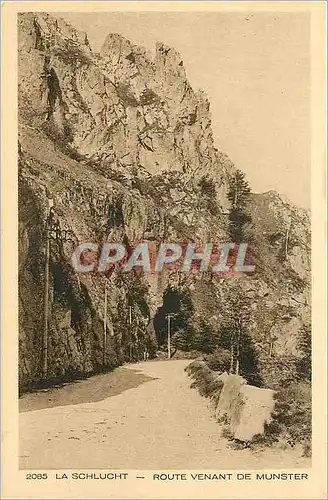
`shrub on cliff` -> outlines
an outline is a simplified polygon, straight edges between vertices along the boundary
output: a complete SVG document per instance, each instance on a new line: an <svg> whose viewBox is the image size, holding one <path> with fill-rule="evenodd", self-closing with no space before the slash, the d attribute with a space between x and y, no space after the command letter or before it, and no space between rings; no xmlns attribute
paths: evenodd
<svg viewBox="0 0 328 500"><path fill-rule="evenodd" d="M171 341L172 346L178 350L186 352L190 352L196 349L195 338L195 331L191 323L189 322L185 327L180 329L172 336Z"/></svg>
<svg viewBox="0 0 328 500"><path fill-rule="evenodd" d="M305 457L311 454L312 417L311 406L312 402L311 379L311 329L309 325L304 325L299 332L298 344L299 356L286 356L271 361L274 366L273 386L276 390L275 399L275 409L272 415L272 421L266 428L265 437L258 439L265 444L269 444L279 441L284 442L293 447L298 444L302 444ZM266 369L270 369L270 365Z"/></svg>
<svg viewBox="0 0 328 500"><path fill-rule="evenodd" d="M300 331L298 342L298 347L300 351L300 356L296 362L297 375L299 379L311 381L312 369L312 348L311 327L308 325L303 325Z"/></svg>
<svg viewBox="0 0 328 500"><path fill-rule="evenodd" d="M190 387L197 388L200 394L205 397L211 398L217 402L219 398L221 391L223 387L223 380L220 379L217 373L211 370L204 361L200 360L196 360L185 368L189 376L194 380Z"/></svg>
<svg viewBox="0 0 328 500"><path fill-rule="evenodd" d="M229 350L222 347L219 347L214 350L214 352L205 356L205 360L210 369L215 371L224 372L229 372L230 366L230 359L231 355Z"/></svg>
<svg viewBox="0 0 328 500"><path fill-rule="evenodd" d="M216 191L215 184L213 180L207 176L203 176L200 180L199 183L202 198L205 202L206 207L212 215L216 215L218 212L218 206L216 200Z"/></svg>
<svg viewBox="0 0 328 500"><path fill-rule="evenodd" d="M305 456L309 456L311 452L312 418L311 403L311 386L309 382L296 382L289 386L277 391L274 398L276 403L274 411L272 415L272 422L266 426L264 435L255 441L266 445L281 442L293 447L300 443L303 447L303 452Z"/></svg>
<svg viewBox="0 0 328 500"><path fill-rule="evenodd" d="M85 65L90 65L93 63L91 55L84 51L76 44L66 41L66 43L61 46L58 45L53 47L52 51L52 55L56 57L65 64L69 64L74 65L77 61Z"/></svg>
<svg viewBox="0 0 328 500"><path fill-rule="evenodd" d="M204 320L200 320L199 326L194 320L196 333L195 334L195 345L196 349L206 354L210 354L214 352L219 343L219 336L217 331L209 324Z"/></svg>

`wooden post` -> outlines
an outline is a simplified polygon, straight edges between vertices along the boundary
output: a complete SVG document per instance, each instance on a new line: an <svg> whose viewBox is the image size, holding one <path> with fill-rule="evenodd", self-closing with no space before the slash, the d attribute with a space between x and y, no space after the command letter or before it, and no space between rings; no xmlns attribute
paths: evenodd
<svg viewBox="0 0 328 500"><path fill-rule="evenodd" d="M240 331L239 329L237 336L237 345L236 362L236 375L239 375L240 357L240 346L241 336Z"/></svg>
<svg viewBox="0 0 328 500"><path fill-rule="evenodd" d="M49 290L49 273L50 251L50 246L49 231L47 226L46 229L46 236L45 259L45 267L44 290L44 318L43 341L43 357L42 376L45 380L47 378L48 366L48 312Z"/></svg>
<svg viewBox="0 0 328 500"><path fill-rule="evenodd" d="M107 285L105 285L104 302L104 323L103 342L103 364L105 367L106 363L106 355L107 335Z"/></svg>
<svg viewBox="0 0 328 500"><path fill-rule="evenodd" d="M129 306L129 356L130 362L132 359L132 306Z"/></svg>
<svg viewBox="0 0 328 500"><path fill-rule="evenodd" d="M47 218L45 222L45 266L44 289L44 319L43 340L43 344L42 348L43 352L42 367L42 375L43 379L46 379L48 374L48 335L49 313L49 282L50 260L50 232L52 228L53 209L54 203L52 198L48 198L49 209L49 213Z"/></svg>
<svg viewBox="0 0 328 500"><path fill-rule="evenodd" d="M234 349L233 340L231 337L230 354L230 369L229 373L233 373L234 363Z"/></svg>
<svg viewBox="0 0 328 500"><path fill-rule="evenodd" d="M287 259L288 253L289 236L290 231L291 227L291 220L290 218L288 226L286 230L286 234L285 247L285 260Z"/></svg>
<svg viewBox="0 0 328 500"><path fill-rule="evenodd" d="M168 344L168 359L172 358L171 357L171 314L169 314L167 315L168 325L168 336L167 340Z"/></svg>

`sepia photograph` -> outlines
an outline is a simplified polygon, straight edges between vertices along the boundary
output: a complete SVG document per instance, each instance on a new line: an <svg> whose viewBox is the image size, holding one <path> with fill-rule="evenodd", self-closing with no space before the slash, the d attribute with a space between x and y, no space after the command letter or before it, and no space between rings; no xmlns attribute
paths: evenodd
<svg viewBox="0 0 328 500"><path fill-rule="evenodd" d="M26 482L42 488L51 475L62 487L65 480L84 485L94 482L121 487L134 469L144 473L132 476L135 481L151 480L154 488L188 481L191 492L194 484L215 483L217 489L235 479L255 479L257 484L308 484L313 464L313 336L320 342L322 332L313 331L313 284L311 187L313 70L310 10L277 10L248 8L227 10L175 9L95 9L86 1L82 10L49 2L29 10L23 7L17 14L17 89L17 142L17 198L17 331L18 468ZM173 489L165 489L157 493L172 498ZM129 497L146 498L136 490Z"/></svg>

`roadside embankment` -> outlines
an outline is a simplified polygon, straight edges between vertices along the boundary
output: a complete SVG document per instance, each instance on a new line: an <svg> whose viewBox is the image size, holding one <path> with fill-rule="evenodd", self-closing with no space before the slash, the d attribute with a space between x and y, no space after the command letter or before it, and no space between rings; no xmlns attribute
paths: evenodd
<svg viewBox="0 0 328 500"><path fill-rule="evenodd" d="M254 386L248 385L246 380L240 376L234 374L220 373L211 370L204 361L196 360L186 367L187 374L193 379L192 387L198 388L201 395L211 398L215 407L215 414L217 421L222 422L229 425L229 433L233 439L247 443L251 442L255 436L263 435L265 430L265 424L269 424L271 420L271 415L274 409L274 391L270 389L260 388Z"/></svg>

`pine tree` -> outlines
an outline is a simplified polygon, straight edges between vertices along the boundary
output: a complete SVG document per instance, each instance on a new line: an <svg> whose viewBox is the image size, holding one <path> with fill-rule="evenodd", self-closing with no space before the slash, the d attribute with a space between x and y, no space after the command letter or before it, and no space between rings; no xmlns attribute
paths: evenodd
<svg viewBox="0 0 328 500"><path fill-rule="evenodd" d="M219 345L230 350L230 373L244 376L249 382L257 385L261 385L261 379L258 372L256 353L249 332L251 324L251 299L237 285L230 288L226 296L223 311L224 319L220 329L220 336Z"/></svg>
<svg viewBox="0 0 328 500"><path fill-rule="evenodd" d="M242 242L245 236L245 225L252 221L247 209L247 203L251 190L243 172L237 170L231 179L227 196L232 205L229 214L229 230L231 238L238 243Z"/></svg>
<svg viewBox="0 0 328 500"><path fill-rule="evenodd" d="M229 190L227 196L233 207L244 207L246 203L251 190L245 175L241 170L236 170L235 174L231 179L229 185Z"/></svg>
<svg viewBox="0 0 328 500"><path fill-rule="evenodd" d="M218 334L212 327L203 320L202 319L200 326L197 337L196 348L200 351L207 354L213 353L218 344L219 339Z"/></svg>

